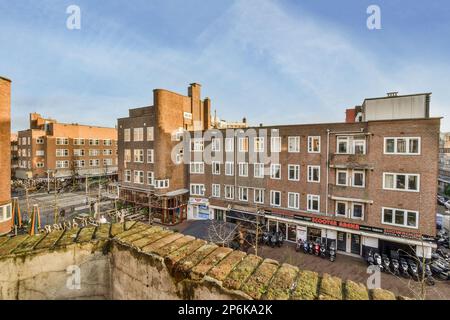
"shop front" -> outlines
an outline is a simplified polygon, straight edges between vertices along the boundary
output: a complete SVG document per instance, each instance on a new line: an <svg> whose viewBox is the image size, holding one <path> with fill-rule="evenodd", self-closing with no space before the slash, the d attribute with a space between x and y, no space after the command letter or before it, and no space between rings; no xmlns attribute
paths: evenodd
<svg viewBox="0 0 450 320"><path fill-rule="evenodd" d="M209 200L205 198L195 198L191 197L189 200L188 208L188 212L187 216L188 220L208 220L212 219L212 215L210 214L209 205Z"/></svg>

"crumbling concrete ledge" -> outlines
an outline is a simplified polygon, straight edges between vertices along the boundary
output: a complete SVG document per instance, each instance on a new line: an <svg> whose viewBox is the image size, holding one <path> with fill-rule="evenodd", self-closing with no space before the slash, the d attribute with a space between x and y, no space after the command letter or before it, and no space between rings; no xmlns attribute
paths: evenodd
<svg viewBox="0 0 450 320"><path fill-rule="evenodd" d="M96 227L72 229L33 236L22 236L0 239L0 299L176 299L199 300L209 299L302 300L356 300L405 299L385 290L368 290L363 284L347 281L325 274L321 276L313 271L301 270L294 266L221 247L211 243L162 228L134 222L119 224L106 224ZM80 272L80 289L70 288L68 269L77 266Z"/></svg>

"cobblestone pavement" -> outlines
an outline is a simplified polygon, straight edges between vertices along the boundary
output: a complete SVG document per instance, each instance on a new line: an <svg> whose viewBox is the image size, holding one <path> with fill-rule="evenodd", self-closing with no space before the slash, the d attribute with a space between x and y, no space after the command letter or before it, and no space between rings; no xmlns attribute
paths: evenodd
<svg viewBox="0 0 450 320"><path fill-rule="evenodd" d="M286 243L280 248L273 248L265 246L261 246L258 253L261 257L274 259L280 262L288 263L297 266L302 269L311 270L320 274L327 273L344 279L348 279L366 284L369 276L366 262L361 258L338 254L336 262L331 262L327 259L323 259L315 256L295 251L295 245L290 243ZM417 282L389 274L381 273L381 287L397 294L419 299L421 296L421 284ZM428 299L439 299L450 300L450 280L443 282L437 282L435 286L430 286L424 285L425 291L425 297ZM198 237L202 237L205 233L202 229L207 225L202 221L187 221L172 228L177 230L183 233Z"/></svg>

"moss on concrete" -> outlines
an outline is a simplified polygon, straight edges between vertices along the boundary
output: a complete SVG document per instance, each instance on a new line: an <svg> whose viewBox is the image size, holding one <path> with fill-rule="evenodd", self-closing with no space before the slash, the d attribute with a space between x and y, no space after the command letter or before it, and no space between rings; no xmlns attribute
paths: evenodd
<svg viewBox="0 0 450 320"><path fill-rule="evenodd" d="M370 295L373 301L374 300L396 300L396 296L391 292L383 289L371 289L370 291Z"/></svg>
<svg viewBox="0 0 450 320"><path fill-rule="evenodd" d="M15 249L24 241L30 236L27 235L22 235L14 237L8 239L8 241L4 242L0 247L0 256L8 255Z"/></svg>
<svg viewBox="0 0 450 320"><path fill-rule="evenodd" d="M191 242L195 240L195 238L191 236L184 236L180 238L179 238L173 242L170 243L162 247L158 248L153 251L154 253L159 255L162 257L164 257L184 246Z"/></svg>
<svg viewBox="0 0 450 320"><path fill-rule="evenodd" d="M349 300L369 300L369 294L366 286L362 285L364 284L354 282L350 280L347 280L344 285L344 299Z"/></svg>
<svg viewBox="0 0 450 320"><path fill-rule="evenodd" d="M334 277L326 273L325 273L322 278L321 280L319 294L319 299L322 300L342 300L343 297L342 292L342 281L339 277Z"/></svg>
<svg viewBox="0 0 450 320"><path fill-rule="evenodd" d="M245 282L256 269L262 261L263 259L252 254L248 255L235 267L224 281L223 283L224 287L231 289L238 290Z"/></svg>
<svg viewBox="0 0 450 320"><path fill-rule="evenodd" d="M262 298L260 297L267 292L267 288L271 279L279 268L279 264L276 260L269 259L264 260L250 276L245 283L241 286L241 290L253 298L258 300Z"/></svg>
<svg viewBox="0 0 450 320"><path fill-rule="evenodd" d="M201 261L191 270L190 277L193 279L197 280L201 279L214 267L228 255L234 251L229 248L219 247Z"/></svg>
<svg viewBox="0 0 450 320"><path fill-rule="evenodd" d="M274 276L269 286L268 286L266 294L264 295L264 299L271 300L288 300L299 270L298 268L288 264L283 264L278 270Z"/></svg>
<svg viewBox="0 0 450 320"><path fill-rule="evenodd" d="M76 240L76 242L80 243L87 242L91 241L95 232L96 228L97 227L86 227L82 229L81 229Z"/></svg>
<svg viewBox="0 0 450 320"><path fill-rule="evenodd" d="M319 277L318 273L310 271L304 270L299 271L296 283L291 295L291 299L296 300L314 300L318 298L318 291Z"/></svg>
<svg viewBox="0 0 450 320"><path fill-rule="evenodd" d="M224 281L226 278L235 267L237 265L246 257L245 253L241 251L233 251L228 255L208 272L208 276L209 276L219 281Z"/></svg>

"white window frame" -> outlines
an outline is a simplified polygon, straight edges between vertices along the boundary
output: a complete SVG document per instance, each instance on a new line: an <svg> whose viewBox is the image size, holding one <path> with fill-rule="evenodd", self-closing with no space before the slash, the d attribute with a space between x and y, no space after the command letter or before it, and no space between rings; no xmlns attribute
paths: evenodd
<svg viewBox="0 0 450 320"><path fill-rule="evenodd" d="M366 174L365 170L352 170L352 181L351 183L352 187L359 188L365 188L366 184ZM363 175L363 186L355 185L355 174L357 173L362 173Z"/></svg>
<svg viewBox="0 0 450 320"><path fill-rule="evenodd" d="M308 136L308 153L321 153L321 136ZM318 141L318 149L317 151L313 150L313 141L317 139Z"/></svg>
<svg viewBox="0 0 450 320"><path fill-rule="evenodd" d="M264 137L254 137L254 151L255 153L264 152L265 148L265 141Z"/></svg>
<svg viewBox="0 0 450 320"><path fill-rule="evenodd" d="M246 162L241 162L237 164L239 165L238 166L239 172L238 172L240 177L248 177L248 163Z"/></svg>
<svg viewBox="0 0 450 320"><path fill-rule="evenodd" d="M147 171L147 185L154 186L155 182L154 176L154 172L150 171Z"/></svg>
<svg viewBox="0 0 450 320"><path fill-rule="evenodd" d="M291 153L300 153L300 136L289 136L288 139L288 152ZM291 142L294 141L293 143L294 145L294 149Z"/></svg>
<svg viewBox="0 0 450 320"><path fill-rule="evenodd" d="M420 178L420 174L403 173L383 172L383 189L386 190L395 191L412 192L416 192L416 193L420 192L420 184L421 180ZM409 189L409 185L408 181L410 176L414 176L417 177L417 190L413 190ZM396 187L397 176L405 176L405 189L400 189ZM386 187L386 175L393 175L393 188L390 188Z"/></svg>
<svg viewBox="0 0 450 320"><path fill-rule="evenodd" d="M348 216L348 202L344 201L336 201L335 206L335 215L338 217L342 217L347 218ZM338 213L338 205L340 204L344 204L345 206L345 213L343 215Z"/></svg>
<svg viewBox="0 0 450 320"><path fill-rule="evenodd" d="M190 165L190 173L193 174L204 174L204 162L191 162Z"/></svg>
<svg viewBox="0 0 450 320"><path fill-rule="evenodd" d="M298 211L300 204L300 193L288 192L288 208L293 209L297 209ZM294 196L294 205L291 205L291 196Z"/></svg>
<svg viewBox="0 0 450 320"><path fill-rule="evenodd" d="M263 204L264 202L264 191L266 190L259 188L255 188L254 191L254 203L259 204ZM256 195L257 197L257 193L260 197L260 199L258 202Z"/></svg>
<svg viewBox="0 0 450 320"><path fill-rule="evenodd" d="M152 164L154 163L154 149L147 149L147 163Z"/></svg>
<svg viewBox="0 0 450 320"><path fill-rule="evenodd" d="M321 167L316 165L308 165L307 168L307 182L314 183L320 183L321 177ZM318 169L318 181L312 180L312 179L314 176L313 171L314 169Z"/></svg>
<svg viewBox="0 0 450 320"><path fill-rule="evenodd" d="M360 220L364 220L365 210L365 205L363 203L357 202L352 202L351 205L351 218L353 219ZM355 217L354 214L354 209L355 205L359 205L362 206L362 216L360 217Z"/></svg>
<svg viewBox="0 0 450 320"><path fill-rule="evenodd" d="M408 156L421 155L421 137L384 137L384 146L383 151L385 155L399 155ZM398 152L398 140L403 140L404 138L407 142L406 147L406 153ZM412 139L416 140L417 138L418 142L418 152L416 153L410 153L410 144ZM394 152L387 152L387 140L389 140L390 139L394 139Z"/></svg>
<svg viewBox="0 0 450 320"><path fill-rule="evenodd" d="M191 195L200 196L205 196L205 193L206 189L204 184L190 184L190 193Z"/></svg>
<svg viewBox="0 0 450 320"><path fill-rule="evenodd" d="M225 199L233 200L234 198L234 186L230 185L225 185L224 195ZM227 194L230 193L230 195ZM229 192L226 191L231 191Z"/></svg>
<svg viewBox="0 0 450 320"><path fill-rule="evenodd" d="M146 134L147 132L147 141L154 141L154 127L147 127Z"/></svg>
<svg viewBox="0 0 450 320"><path fill-rule="evenodd" d="M221 150L221 139L219 138L212 138L211 143L211 151L218 152L222 151Z"/></svg>
<svg viewBox="0 0 450 320"><path fill-rule="evenodd" d="M312 212L319 213L320 211L320 195L307 194L307 211ZM318 206L317 210L313 209L313 201L317 201Z"/></svg>
<svg viewBox="0 0 450 320"><path fill-rule="evenodd" d="M144 140L144 129L143 127L133 128L133 141L136 142L143 142Z"/></svg>
<svg viewBox="0 0 450 320"><path fill-rule="evenodd" d="M238 189L238 197L239 201L246 202L248 202L248 193L249 195L248 189L250 188L246 187L239 186ZM244 199L244 195L246 195L246 199Z"/></svg>
<svg viewBox="0 0 450 320"><path fill-rule="evenodd" d="M289 164L288 167L288 180L291 181L300 181L300 165ZM294 168L294 175L296 176L295 178L291 178L290 175L291 168Z"/></svg>
<svg viewBox="0 0 450 320"><path fill-rule="evenodd" d="M125 129L124 130L124 142L130 142L131 140L131 129L129 128Z"/></svg>
<svg viewBox="0 0 450 320"><path fill-rule="evenodd" d="M228 176L234 176L234 162L225 162L225 175ZM231 168L231 173L230 171Z"/></svg>
<svg viewBox="0 0 450 320"><path fill-rule="evenodd" d="M270 193L270 205L276 207L281 207L281 198L282 194L281 191L273 190L271 190ZM277 194L279 195L279 203L277 204L274 202L276 193Z"/></svg>
<svg viewBox="0 0 450 320"><path fill-rule="evenodd" d="M238 140L238 148L239 152L248 152L249 148L249 138L247 137L239 137ZM246 141L246 143L243 142Z"/></svg>
<svg viewBox="0 0 450 320"><path fill-rule="evenodd" d="M271 164L270 169L270 176L272 180L281 180L282 173L281 172L281 164ZM275 175L276 171L275 168L278 168L278 177Z"/></svg>
<svg viewBox="0 0 450 320"><path fill-rule="evenodd" d="M349 180L348 170L336 170L336 185L339 186L348 186ZM345 173L345 184L340 184L339 181L339 174L341 173Z"/></svg>
<svg viewBox="0 0 450 320"><path fill-rule="evenodd" d="M275 136L277 137L271 137L271 153L280 153L282 148L282 140L280 136Z"/></svg>
<svg viewBox="0 0 450 320"><path fill-rule="evenodd" d="M254 166L254 178L264 178L264 163L255 163Z"/></svg>
<svg viewBox="0 0 450 320"><path fill-rule="evenodd" d="M201 138L195 138L191 140L191 151L194 152L203 152L204 150L204 140Z"/></svg>
<svg viewBox="0 0 450 320"><path fill-rule="evenodd" d="M212 161L211 165L212 175L220 175L221 173L221 163L218 161Z"/></svg>
<svg viewBox="0 0 450 320"><path fill-rule="evenodd" d="M386 225L390 225L399 227L403 227L413 229L418 229L420 216L418 211L396 208L386 207L382 207L382 212L381 223ZM395 221L395 217L396 211L403 211L403 214L404 224L396 224ZM416 218L416 225L414 226L408 226L407 223L408 213L414 213ZM392 222L389 222L385 221L385 210L392 210Z"/></svg>
<svg viewBox="0 0 450 320"><path fill-rule="evenodd" d="M144 163L144 149L134 149L133 155L133 162L136 163Z"/></svg>
<svg viewBox="0 0 450 320"><path fill-rule="evenodd" d="M126 163L131 162L132 158L132 156L131 149L124 149L124 162Z"/></svg>
<svg viewBox="0 0 450 320"><path fill-rule="evenodd" d="M212 197L216 198L220 198L221 185L219 184L212 184Z"/></svg>
<svg viewBox="0 0 450 320"><path fill-rule="evenodd" d="M234 138L225 138L225 152L233 152L234 150Z"/></svg>

